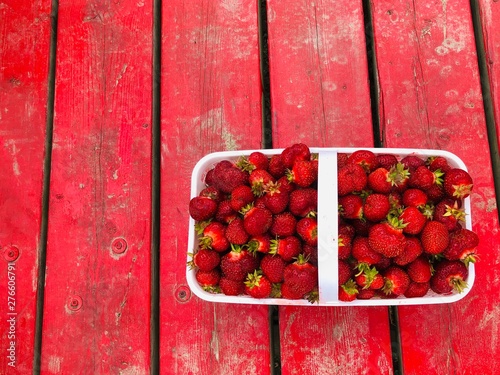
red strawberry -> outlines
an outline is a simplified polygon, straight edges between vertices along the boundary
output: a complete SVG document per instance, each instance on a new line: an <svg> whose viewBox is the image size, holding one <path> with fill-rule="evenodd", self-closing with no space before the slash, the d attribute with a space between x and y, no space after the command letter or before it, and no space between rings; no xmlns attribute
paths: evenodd
<svg viewBox="0 0 500 375"><path fill-rule="evenodd" d="M250 173L248 179L251 189L255 196L260 196L264 194L266 186L270 183L275 182L274 177L266 170L260 169L256 169Z"/></svg>
<svg viewBox="0 0 500 375"><path fill-rule="evenodd" d="M247 250L252 253L260 252L261 253L267 253L270 251L270 247L271 241L270 236L266 233L264 234L255 236L251 238L247 245Z"/></svg>
<svg viewBox="0 0 500 375"><path fill-rule="evenodd" d="M377 292L377 290L371 289L361 289L356 296L357 299L364 300L370 299L376 296Z"/></svg>
<svg viewBox="0 0 500 375"><path fill-rule="evenodd" d="M277 184L279 184L279 188L285 192L289 194L297 188L297 187L294 183L290 182L286 176L283 176L277 180Z"/></svg>
<svg viewBox="0 0 500 375"><path fill-rule="evenodd" d="M473 182L471 176L464 170L456 168L451 169L445 174L443 186L445 191L448 196L454 198L463 199L469 196L473 188Z"/></svg>
<svg viewBox="0 0 500 375"><path fill-rule="evenodd" d="M272 223L272 213L267 209L254 206L255 207L249 207L246 209L244 209L244 213L243 222L245 230L248 234L253 236L263 234L268 231Z"/></svg>
<svg viewBox="0 0 500 375"><path fill-rule="evenodd" d="M425 163L431 171L435 171L439 169L441 172L445 173L451 168L449 165L447 159L442 156L432 156L428 158L427 159Z"/></svg>
<svg viewBox="0 0 500 375"><path fill-rule="evenodd" d="M447 229L445 225L437 221L428 221L421 233L420 237L423 248L425 252L432 255L436 255L444 251L447 247L449 243L449 234Z"/></svg>
<svg viewBox="0 0 500 375"><path fill-rule="evenodd" d="M407 237L405 249L403 253L393 259L393 263L400 266L404 266L412 262L416 259L423 253L423 249L420 240L416 237Z"/></svg>
<svg viewBox="0 0 500 375"><path fill-rule="evenodd" d="M217 222L211 222L202 229L202 236L199 240L201 248L213 249L218 252L223 252L228 249L230 244L225 234L226 230L226 226L224 224Z"/></svg>
<svg viewBox="0 0 500 375"><path fill-rule="evenodd" d="M297 237L293 236L283 238L279 238L275 240L271 240L270 254L279 255L286 261L289 262L299 255L302 249L302 246L300 241Z"/></svg>
<svg viewBox="0 0 500 375"><path fill-rule="evenodd" d="M239 211L245 206L249 204L254 201L255 197L253 194L252 190L249 186L245 185L241 185L232 190L230 201L231 208L235 211Z"/></svg>
<svg viewBox="0 0 500 375"><path fill-rule="evenodd" d="M448 247L443 252L444 257L450 260L460 260L464 262L467 267L470 262L475 263L477 259L477 247L479 243L479 239L476 233L472 231L465 228L462 228L450 234L450 239Z"/></svg>
<svg viewBox="0 0 500 375"><path fill-rule="evenodd" d="M374 267L370 267L366 266L361 269L359 273L355 275L355 280L358 286L362 289L374 289L372 290L381 289L384 285L385 281L383 277L379 274L378 270Z"/></svg>
<svg viewBox="0 0 500 375"><path fill-rule="evenodd" d="M225 235L228 241L233 244L238 245L244 245L248 241L249 235L245 230L243 221L241 218L237 217L229 223L226 229Z"/></svg>
<svg viewBox="0 0 500 375"><path fill-rule="evenodd" d="M266 298L270 296L272 289L272 285L268 278L260 272L256 270L254 273L248 274L245 283L244 281L245 287L245 292L249 295L254 298Z"/></svg>
<svg viewBox="0 0 500 375"><path fill-rule="evenodd" d="M311 156L309 147L302 143L298 143L288 147L283 150L281 154L282 162L286 168L291 169L297 160L310 160Z"/></svg>
<svg viewBox="0 0 500 375"><path fill-rule="evenodd" d="M363 218L363 199L359 195L350 194L343 196L338 198L339 212L342 217L346 219L359 219Z"/></svg>
<svg viewBox="0 0 500 375"><path fill-rule="evenodd" d="M392 181L390 177L389 171L385 168L380 167L368 175L368 187L377 193L387 194L391 191L393 186Z"/></svg>
<svg viewBox="0 0 500 375"><path fill-rule="evenodd" d="M251 153L248 157L244 156L241 156L236 163L237 167L245 171L250 172L256 169L260 169L267 170L269 165L268 157L259 151L256 151Z"/></svg>
<svg viewBox="0 0 500 375"><path fill-rule="evenodd" d="M203 271L209 271L217 267L220 263L220 254L215 251L207 249L199 249L196 254L194 254L192 261L188 263L191 267L195 266L199 269Z"/></svg>
<svg viewBox="0 0 500 375"><path fill-rule="evenodd" d="M278 183L270 183L266 186L262 201L263 200L264 205L274 214L282 213L287 208L289 201L289 193L286 187L281 187L281 184L277 182Z"/></svg>
<svg viewBox="0 0 500 375"><path fill-rule="evenodd" d="M404 206L421 207L425 206L427 204L428 198L427 194L422 190L420 189L414 188L410 188L406 190L405 190L402 195L402 202Z"/></svg>
<svg viewBox="0 0 500 375"><path fill-rule="evenodd" d="M209 288L214 287L215 287L219 284L221 276L220 271L219 269L205 270L198 269L195 274L195 278L202 288L209 290Z"/></svg>
<svg viewBox="0 0 500 375"><path fill-rule="evenodd" d="M408 264L406 268L408 275L412 281L419 283L424 283L429 281L431 277L432 272L431 264L426 256L419 256L419 257L409 264Z"/></svg>
<svg viewBox="0 0 500 375"><path fill-rule="evenodd" d="M366 219L373 222L378 222L384 220L389 212L391 207L387 195L375 193L367 196L364 203L363 208L363 214Z"/></svg>
<svg viewBox="0 0 500 375"><path fill-rule="evenodd" d="M427 221L426 217L422 214L418 208L411 206L404 208L399 216L399 220L406 226L403 228L403 232L407 234L416 235L420 233L423 229Z"/></svg>
<svg viewBox="0 0 500 375"><path fill-rule="evenodd" d="M426 295L430 288L430 282L418 283L412 281L404 294L405 297L408 298L424 297Z"/></svg>
<svg viewBox="0 0 500 375"><path fill-rule="evenodd" d="M430 188L426 190L427 197L429 202L437 203L445 197L445 194L444 189L442 184L440 185L435 184L430 187Z"/></svg>
<svg viewBox="0 0 500 375"><path fill-rule="evenodd" d="M350 225L351 225L355 228L356 232L358 235L368 237L369 232L371 228L374 224L362 218L363 219L357 219L349 220Z"/></svg>
<svg viewBox="0 0 500 375"><path fill-rule="evenodd" d="M219 204L215 217L216 220L222 223L228 224L229 223L238 216L237 212L232 209L230 200L225 199L227 200L222 200Z"/></svg>
<svg viewBox="0 0 500 375"><path fill-rule="evenodd" d="M340 260L338 262L338 283L341 285L348 281L353 275L353 271L351 267L346 261Z"/></svg>
<svg viewBox="0 0 500 375"><path fill-rule="evenodd" d="M299 254L296 261L286 266L284 273L284 279L283 284L286 284L290 289L298 294L304 295L312 291L318 284L318 271L316 267L309 263L307 259L300 255Z"/></svg>
<svg viewBox="0 0 500 375"><path fill-rule="evenodd" d="M409 185L412 187L417 188L424 190L431 188L435 184L440 185L442 182L441 176L444 174L439 170L432 172L424 165L418 167L411 173L409 181Z"/></svg>
<svg viewBox="0 0 500 375"><path fill-rule="evenodd" d="M346 153L338 153L337 156L337 168L340 169L344 167L347 163L347 162L349 155Z"/></svg>
<svg viewBox="0 0 500 375"><path fill-rule="evenodd" d="M285 237L290 236L294 234L296 230L297 218L289 212L284 212L277 215L274 215L272 224L269 230L270 234L274 236Z"/></svg>
<svg viewBox="0 0 500 375"><path fill-rule="evenodd" d="M232 296L236 296L244 293L245 287L243 281L237 281L229 279L226 277L222 276L220 279L219 284L221 291L224 295Z"/></svg>
<svg viewBox="0 0 500 375"><path fill-rule="evenodd" d="M213 182L214 186L220 190L225 193L231 193L233 189L240 185L247 184L248 182L248 174L241 170L231 163L227 163L227 161L221 161L214 166L213 177Z"/></svg>
<svg viewBox="0 0 500 375"><path fill-rule="evenodd" d="M462 261L458 260L443 260L435 266L435 271L430 281L431 290L439 294L448 294L454 291L461 293L467 288L466 280L468 276L468 269Z"/></svg>
<svg viewBox="0 0 500 375"><path fill-rule="evenodd" d="M262 259L260 265L262 271L272 283L282 283L284 275L284 270L287 264L280 255L274 255L266 254Z"/></svg>
<svg viewBox="0 0 500 375"><path fill-rule="evenodd" d="M370 229L368 237L369 243L373 250L389 258L395 257L399 255L404 251L406 243L406 238L403 233L402 225L397 218L392 218L387 222L376 224L372 227Z"/></svg>
<svg viewBox="0 0 500 375"><path fill-rule="evenodd" d="M304 256L308 258L310 263L316 266L317 266L318 255L318 251L317 246L310 245L306 243L303 243L302 248L302 252Z"/></svg>
<svg viewBox="0 0 500 375"><path fill-rule="evenodd" d="M221 259L220 267L224 276L232 280L237 281L243 281L246 277L252 267L248 264L255 265L254 257L247 251L238 246L232 246L231 251L225 254Z"/></svg>
<svg viewBox="0 0 500 375"><path fill-rule="evenodd" d="M351 254L352 248L352 237L347 235L346 234L339 231L338 236L338 258L341 259L345 260L349 258Z"/></svg>
<svg viewBox="0 0 500 375"><path fill-rule="evenodd" d="M307 216L313 212L316 212L317 208L317 198L318 200L317 190L312 188L306 188L302 189L297 189L290 193L289 207L289 211L294 215L299 217L303 217Z"/></svg>
<svg viewBox="0 0 500 375"><path fill-rule="evenodd" d="M408 155L401 159L400 163L403 164L406 169L411 173L412 173L420 166L425 166L425 161L419 157L415 155Z"/></svg>
<svg viewBox="0 0 500 375"><path fill-rule="evenodd" d="M361 166L368 173L374 171L379 165L377 157L372 151L366 150L357 150L351 154L348 158L347 162L357 164Z"/></svg>
<svg viewBox="0 0 500 375"><path fill-rule="evenodd" d="M294 164L291 170L289 171L288 176L289 181L294 182L297 186L305 188L309 186L316 181L317 177L317 168L314 162L310 160L297 160Z"/></svg>
<svg viewBox="0 0 500 375"><path fill-rule="evenodd" d="M344 196L353 192L362 191L366 187L368 179L364 169L359 164L353 163L348 163L342 168L338 170L338 176L337 180L338 194L340 196Z"/></svg>
<svg viewBox="0 0 500 375"><path fill-rule="evenodd" d="M407 273L401 268L397 266L391 266L385 270L383 274L385 281L384 287L382 289L386 295L390 294L396 296L403 295L406 291L410 283L410 279Z"/></svg>
<svg viewBox="0 0 500 375"><path fill-rule="evenodd" d="M376 155L379 166L386 169L386 170L390 170L392 167L396 165L398 161L396 156L391 154L380 154Z"/></svg>
<svg viewBox="0 0 500 375"><path fill-rule="evenodd" d="M359 292L357 286L357 284L351 279L345 283L339 286L339 300L345 302L350 302L355 300L357 295Z"/></svg>
<svg viewBox="0 0 500 375"><path fill-rule="evenodd" d="M281 286L281 294L282 298L293 300L297 300L302 298L303 296L304 295L299 292L301 291L294 290L290 285L282 283Z"/></svg>
<svg viewBox="0 0 500 375"><path fill-rule="evenodd" d="M358 264L371 265L376 264L382 260L382 255L371 248L368 238L359 236L354 238L352 245L352 255L356 260Z"/></svg>
<svg viewBox="0 0 500 375"><path fill-rule="evenodd" d="M274 178L278 179L284 176L286 172L286 168L284 164L282 159L281 154L276 154L271 157L269 161L269 165L268 170L269 172Z"/></svg>
<svg viewBox="0 0 500 375"><path fill-rule="evenodd" d="M199 194L200 197L206 197L211 199L217 202L220 202L223 196L223 195L216 187L212 186L207 186L206 188L202 189L202 190Z"/></svg>
<svg viewBox="0 0 500 375"><path fill-rule="evenodd" d="M458 201L448 198L439 202L435 207L433 216L434 220L438 221L444 224L447 228L449 232L455 231L461 228L461 224L460 223L465 221L465 212L461 209L459 207Z"/></svg>
<svg viewBox="0 0 500 375"><path fill-rule="evenodd" d="M401 207L403 203L402 202L402 195L398 192L394 191L390 193L389 194L388 196L391 207L397 209Z"/></svg>
<svg viewBox="0 0 500 375"><path fill-rule="evenodd" d="M312 246L316 246L318 241L318 227L317 220L311 217L307 217L299 220L296 225L296 229L297 233L302 239L306 243Z"/></svg>
<svg viewBox="0 0 500 375"><path fill-rule="evenodd" d="M389 176L396 191L401 192L407 188L409 180L410 174L408 167L399 161L397 164L392 167L389 171Z"/></svg>
<svg viewBox="0 0 500 375"><path fill-rule="evenodd" d="M189 213L192 218L197 221L203 221L211 219L215 215L218 206L217 201L211 198L203 196L194 197L190 200L189 207Z"/></svg>

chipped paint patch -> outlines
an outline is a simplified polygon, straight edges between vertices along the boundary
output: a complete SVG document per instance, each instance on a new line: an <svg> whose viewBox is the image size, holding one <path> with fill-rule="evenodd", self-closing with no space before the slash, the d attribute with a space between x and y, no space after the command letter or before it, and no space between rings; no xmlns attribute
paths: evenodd
<svg viewBox="0 0 500 375"><path fill-rule="evenodd" d="M231 133L224 129L222 129L222 133L221 135L225 145L225 149L229 151L239 150L239 147L234 137Z"/></svg>
<svg viewBox="0 0 500 375"><path fill-rule="evenodd" d="M48 363L48 369L50 373L52 373L56 374L60 373L61 369L62 358L60 357L55 356L51 355L53 356L49 356Z"/></svg>

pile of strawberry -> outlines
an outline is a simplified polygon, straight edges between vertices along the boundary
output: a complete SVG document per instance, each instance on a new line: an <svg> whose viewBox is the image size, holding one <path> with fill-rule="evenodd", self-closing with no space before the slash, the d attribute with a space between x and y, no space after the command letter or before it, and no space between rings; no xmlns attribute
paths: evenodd
<svg viewBox="0 0 500 375"><path fill-rule="evenodd" d="M317 208L317 191L318 161L305 144L296 144L285 149L281 153L269 157L257 151L234 162L227 160L220 161L205 176L205 188L189 202L189 213L196 222L196 230L199 237L199 246L188 265L196 269L196 278L201 287L207 291L233 296L246 294L256 298L268 297L294 299L306 298L312 301L318 299L317 242L317 222L315 215Z"/></svg>
<svg viewBox="0 0 500 375"><path fill-rule="evenodd" d="M338 164L339 227L339 300L346 301L357 299L410 297L423 297L431 290L438 294L461 293L467 286L468 264L477 260L476 251L479 240L475 233L463 227L465 216L462 206L464 198L468 197L473 187L473 180L465 170L450 167L447 160L440 156L423 159L415 155L408 155L399 160L396 156L388 154L375 154L368 150L358 150L349 155L339 153Z"/></svg>

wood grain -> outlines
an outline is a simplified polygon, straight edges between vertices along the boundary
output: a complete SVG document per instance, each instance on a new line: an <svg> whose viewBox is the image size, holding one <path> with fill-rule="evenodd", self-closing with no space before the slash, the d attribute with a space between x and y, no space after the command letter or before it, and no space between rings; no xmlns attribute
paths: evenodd
<svg viewBox="0 0 500 375"><path fill-rule="evenodd" d="M493 374L498 366L498 294L495 286L498 280L499 248L499 230L488 144L469 3L465 1L450 2L444 1L426 3L373 1L373 19L376 51L381 96L380 109L385 147L396 147L445 149L454 153L465 162L475 182L474 192L471 197L473 228L482 239L478 249L481 258L476 267L476 280L471 292L464 299L452 304L406 307L399 308L404 374L480 374Z"/></svg>
<svg viewBox="0 0 500 375"><path fill-rule="evenodd" d="M310 146L373 147L373 141L368 80L368 73L362 7L361 1L349 2L324 1L284 3L270 0L268 6L271 98L273 119L273 144L275 148L286 147L297 142L304 142ZM351 374L392 373L392 365L387 308L383 307L362 308L358 307L333 308L313 307L280 307L281 354L283 374Z"/></svg>
<svg viewBox="0 0 500 375"><path fill-rule="evenodd" d="M208 2L177 1L163 3L162 84L162 140L160 280L160 372L167 374L268 374L270 370L268 308L264 306L217 304L206 302L191 294L186 282L186 267L187 249L188 211L191 172L198 159L210 152L237 149L260 149L262 143L260 69L259 63L257 3L236 1Z"/></svg>
<svg viewBox="0 0 500 375"><path fill-rule="evenodd" d="M54 126L45 296L41 366L41 374L98 374L121 373L148 374L150 357L149 343L150 293L149 289L151 192L151 105L152 5L150 1L117 3L108 1L79 1L59 2L59 15Z"/></svg>
<svg viewBox="0 0 500 375"><path fill-rule="evenodd" d="M0 5L0 274L0 354L0 374L26 374L32 372L38 269L38 242L40 235L41 209L47 94L47 88L50 36L50 1L40 1L26 2L8 1ZM19 255L11 264L10 271L7 260L9 251L18 251Z"/></svg>

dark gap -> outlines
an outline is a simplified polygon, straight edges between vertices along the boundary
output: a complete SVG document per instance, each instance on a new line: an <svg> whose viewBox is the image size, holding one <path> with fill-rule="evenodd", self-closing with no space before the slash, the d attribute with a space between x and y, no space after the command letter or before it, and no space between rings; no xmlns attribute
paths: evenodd
<svg viewBox="0 0 500 375"><path fill-rule="evenodd" d="M160 373L159 367L160 325L160 272L159 268L160 244L160 202L161 144L161 47L162 15L162 5L161 0L154 0L153 5L153 33L152 38L153 42L152 71L152 122L151 126L152 144L152 163L151 198L152 202L151 213L151 302L150 331L150 347L151 355L150 360L151 374L156 375Z"/></svg>
<svg viewBox="0 0 500 375"><path fill-rule="evenodd" d="M43 180L41 210L42 210L40 229L40 235L38 247L38 271L37 286L36 307L34 347L33 370L33 374L40 374L42 342L43 313L44 303L47 240L48 232L49 204L49 197L51 169L51 164L53 133L55 93L56 57L57 45L58 13L58 0L52 0L51 7L51 28L49 54L47 107L43 170Z"/></svg>
<svg viewBox="0 0 500 375"><path fill-rule="evenodd" d="M485 48L485 43L482 31L482 25L479 2L476 0L471 0L470 4L471 8L478 62L484 109L491 158L493 178L494 178L497 212L500 219L500 160L498 144L498 135L496 129L493 104L488 69L488 61Z"/></svg>
<svg viewBox="0 0 500 375"><path fill-rule="evenodd" d="M363 8L365 31L366 49L368 64L368 70L370 86L371 109L374 145L377 148L384 147L384 141L380 122L384 120L380 118L380 100L377 63L376 58L374 34L373 24L372 7L370 0L363 0ZM398 309L396 306L388 306L392 361L394 375L403 375L402 357L402 353L399 324Z"/></svg>
<svg viewBox="0 0 500 375"><path fill-rule="evenodd" d="M258 5L259 46L262 94L262 148L267 149L273 148L272 133L271 103L270 94L269 52L268 47L267 8L266 0L259 0ZM272 375L281 375L281 370L280 330L279 327L279 310L278 306L269 306L268 311L269 316L270 344L270 371Z"/></svg>

